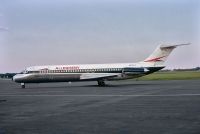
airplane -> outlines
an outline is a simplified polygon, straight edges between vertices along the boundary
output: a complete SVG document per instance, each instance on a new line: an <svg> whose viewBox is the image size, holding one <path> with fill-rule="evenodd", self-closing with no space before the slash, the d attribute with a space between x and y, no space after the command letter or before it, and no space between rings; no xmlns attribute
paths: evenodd
<svg viewBox="0 0 200 134"><path fill-rule="evenodd" d="M151 55L144 60L136 63L123 63L101 64L93 64L71 65L54 65L38 66L34 66L28 67L20 73L16 74L12 79L14 81L18 83L21 83L21 88L25 88L25 83L35 83L58 82L65 82L88 81L97 81L99 87L100 86L106 86L105 81L121 80L137 78L146 75L153 73L162 69L165 67L164 63L169 55L175 47L186 45L189 45L189 43L186 44L170 45L159 45Z"/></svg>

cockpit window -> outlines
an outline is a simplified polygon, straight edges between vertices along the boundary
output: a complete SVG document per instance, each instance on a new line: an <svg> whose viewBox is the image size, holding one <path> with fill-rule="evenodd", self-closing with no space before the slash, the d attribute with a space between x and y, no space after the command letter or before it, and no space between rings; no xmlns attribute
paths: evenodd
<svg viewBox="0 0 200 134"><path fill-rule="evenodd" d="M26 70L22 70L24 71L20 72L20 74L27 74L29 72Z"/></svg>

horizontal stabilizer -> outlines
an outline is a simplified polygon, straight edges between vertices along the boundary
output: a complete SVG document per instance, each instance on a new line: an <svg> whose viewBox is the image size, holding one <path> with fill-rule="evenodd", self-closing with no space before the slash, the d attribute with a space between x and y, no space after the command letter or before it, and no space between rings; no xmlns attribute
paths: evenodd
<svg viewBox="0 0 200 134"><path fill-rule="evenodd" d="M190 45L190 43L185 43L187 44L183 44L171 45L161 45L160 47L161 49L170 48L175 48L179 46Z"/></svg>

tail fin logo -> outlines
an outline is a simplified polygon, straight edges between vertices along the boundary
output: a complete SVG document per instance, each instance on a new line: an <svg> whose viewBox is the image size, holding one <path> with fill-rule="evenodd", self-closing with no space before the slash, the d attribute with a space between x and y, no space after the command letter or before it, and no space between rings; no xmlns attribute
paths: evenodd
<svg viewBox="0 0 200 134"><path fill-rule="evenodd" d="M161 59L167 56L161 56L163 57L159 57L150 59L148 59L143 62L155 62L164 61L162 60Z"/></svg>

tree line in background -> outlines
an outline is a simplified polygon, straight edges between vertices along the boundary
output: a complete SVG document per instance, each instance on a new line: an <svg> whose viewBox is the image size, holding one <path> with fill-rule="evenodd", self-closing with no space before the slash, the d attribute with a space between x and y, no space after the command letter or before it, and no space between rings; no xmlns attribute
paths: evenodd
<svg viewBox="0 0 200 134"><path fill-rule="evenodd" d="M174 71L200 71L200 67L196 67L194 68L181 69L175 69L169 70L171 69L166 69L160 70L161 72Z"/></svg>
<svg viewBox="0 0 200 134"><path fill-rule="evenodd" d="M182 69L175 69L171 70L167 69L165 70L161 70L161 72L174 71L200 71L200 67L195 67L197 68ZM3 73L5 74L0 74L0 78L6 78L10 79L11 78L18 73Z"/></svg>
<svg viewBox="0 0 200 134"><path fill-rule="evenodd" d="M4 74L0 74L0 78L9 78L9 79L13 77L13 76L17 74L18 73L6 73Z"/></svg>

